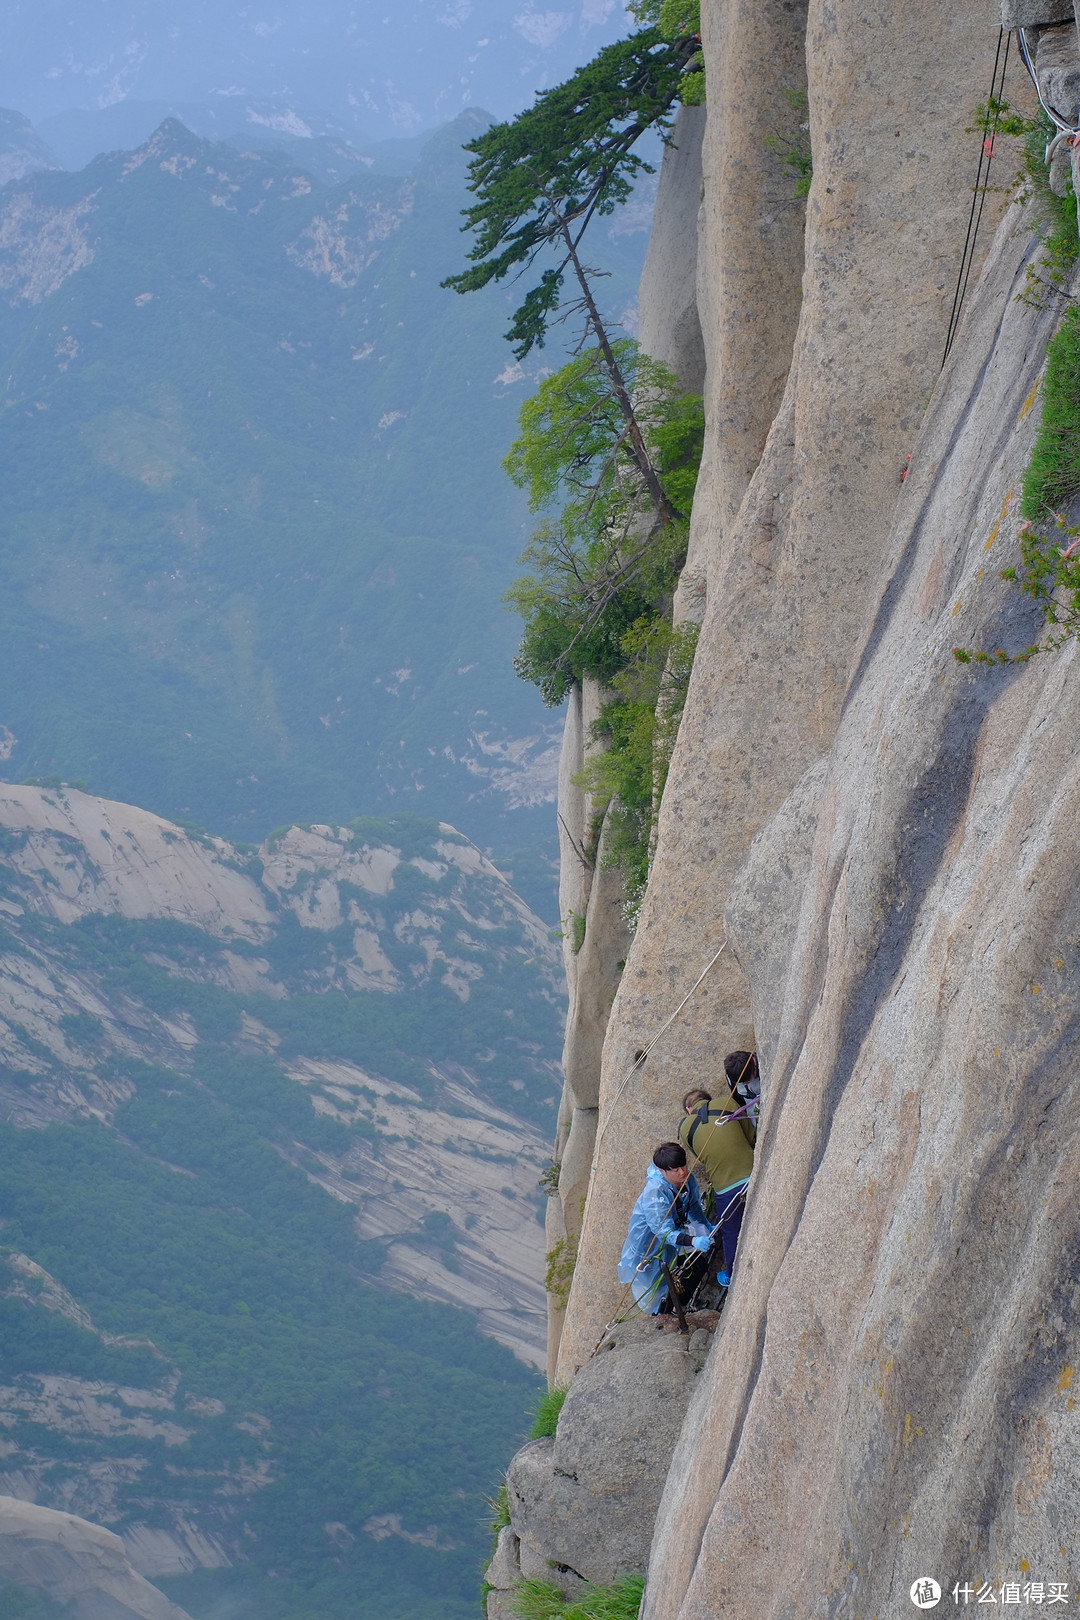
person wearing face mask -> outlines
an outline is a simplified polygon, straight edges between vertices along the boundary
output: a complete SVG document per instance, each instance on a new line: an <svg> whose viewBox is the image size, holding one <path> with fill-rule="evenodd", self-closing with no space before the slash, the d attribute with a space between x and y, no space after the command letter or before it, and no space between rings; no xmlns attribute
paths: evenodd
<svg viewBox="0 0 1080 1620"><path fill-rule="evenodd" d="M739 1051L725 1059L725 1072L731 1091L717 1099L703 1089L690 1090L683 1099L684 1117L678 1133L680 1142L694 1155L706 1186L710 1215L717 1224L715 1228L723 1258L716 1280L724 1287L729 1286L745 1208L746 1185L753 1168L757 1131L751 1120L751 1109L756 1109L759 1085L755 1055Z"/></svg>
<svg viewBox="0 0 1080 1620"><path fill-rule="evenodd" d="M682 1301L689 1300L709 1267L712 1236L694 1175L690 1172L685 1149L677 1142L665 1142L657 1148L647 1172L645 1185L633 1208L618 1268L619 1281L630 1285L636 1303L648 1314L665 1314L677 1308L668 1283L676 1287ZM678 1265L678 1281L673 1270Z"/></svg>

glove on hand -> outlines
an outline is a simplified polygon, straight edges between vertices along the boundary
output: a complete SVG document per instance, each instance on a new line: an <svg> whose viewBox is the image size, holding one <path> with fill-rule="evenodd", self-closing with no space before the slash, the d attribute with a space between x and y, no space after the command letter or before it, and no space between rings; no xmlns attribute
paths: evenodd
<svg viewBox="0 0 1080 1620"><path fill-rule="evenodd" d="M713 1245L710 1236L700 1235L693 1238L691 1247L701 1253L707 1253Z"/></svg>

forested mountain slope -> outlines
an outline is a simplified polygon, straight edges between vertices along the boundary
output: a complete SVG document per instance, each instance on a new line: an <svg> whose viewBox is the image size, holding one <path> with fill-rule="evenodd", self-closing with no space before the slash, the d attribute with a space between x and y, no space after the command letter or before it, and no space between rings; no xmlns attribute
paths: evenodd
<svg viewBox="0 0 1080 1620"><path fill-rule="evenodd" d="M412 176L367 174L324 188L286 155L209 144L170 121L139 151L106 156L81 173L38 172L0 191L0 345L5 379L0 444L8 474L0 537L1 720L9 777L56 773L112 796L251 838L282 822L431 807L503 856L543 836L556 772L553 722L510 668L518 630L500 602L526 532L523 503L498 466L526 380L503 344L509 297L458 297L437 282L462 257L463 141L483 125L470 113L432 139ZM607 237L611 262L634 264L637 238ZM546 892L520 858L513 876L542 905ZM609 296L633 305L632 277L615 277Z"/></svg>
<svg viewBox="0 0 1080 1620"><path fill-rule="evenodd" d="M474 1326L535 1361L542 1353L541 1237L536 1181L555 1097L559 970L548 934L480 853L449 826L414 817L283 829L254 853L71 789L0 787L0 1112L0 1421L6 1426L0 1492L71 1511L119 1532L136 1570L177 1581L176 1601L201 1618L228 1588L242 1616L399 1616L404 1620L471 1614L484 1499L536 1386L525 1366Z"/></svg>

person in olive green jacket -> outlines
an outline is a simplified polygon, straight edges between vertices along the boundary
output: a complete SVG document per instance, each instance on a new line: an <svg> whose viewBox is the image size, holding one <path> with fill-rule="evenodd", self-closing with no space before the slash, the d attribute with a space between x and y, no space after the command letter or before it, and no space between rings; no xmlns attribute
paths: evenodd
<svg viewBox="0 0 1080 1620"><path fill-rule="evenodd" d="M687 1093L683 1100L684 1116L678 1137L711 1189L724 1255L724 1268L717 1278L725 1287L729 1282L741 1225L745 1201L740 1189L752 1171L756 1132L747 1119L745 1108L737 1097L729 1093L721 1100L714 1101L710 1094L698 1088Z"/></svg>

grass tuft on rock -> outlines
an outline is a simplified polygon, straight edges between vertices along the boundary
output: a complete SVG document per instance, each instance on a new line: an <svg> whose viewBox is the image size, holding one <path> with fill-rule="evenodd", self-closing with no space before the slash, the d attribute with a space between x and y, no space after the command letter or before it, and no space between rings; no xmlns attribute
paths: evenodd
<svg viewBox="0 0 1080 1620"><path fill-rule="evenodd" d="M1033 522L1045 521L1080 491L1080 309L1071 305L1048 345L1045 371L1041 387L1041 422L1031 457L1022 479L1021 517Z"/></svg>
<svg viewBox="0 0 1080 1620"><path fill-rule="evenodd" d="M571 1600L564 1599L556 1587L537 1581L524 1581L515 1589L512 1602L515 1614L522 1620L637 1620L645 1584L640 1577L632 1576L611 1586L591 1586L581 1597Z"/></svg>
<svg viewBox="0 0 1080 1620"><path fill-rule="evenodd" d="M566 1397L567 1391L566 1387L556 1386L541 1394L529 1435L530 1439L554 1437L559 1416Z"/></svg>
<svg viewBox="0 0 1080 1620"><path fill-rule="evenodd" d="M1045 143L1055 132L1043 111L1033 121L1012 113L1006 102L991 102L978 110L979 128L1025 137L1024 165L1017 179L1020 201L1034 199L1040 216L1041 254L1027 270L1025 290L1017 297L1034 309L1045 310L1053 297L1068 304L1048 347L1040 389L1040 423L1033 450L1021 482L1020 564L1001 569L1000 577L1016 584L1038 604L1052 633L1012 655L1003 648L986 649L952 648L954 658L962 664L1005 665L1024 663L1041 650L1058 648L1080 632L1080 526L1069 523L1066 509L1080 492L1080 309L1071 291L1080 257L1076 199L1071 184L1062 198L1051 191L1044 157Z"/></svg>

